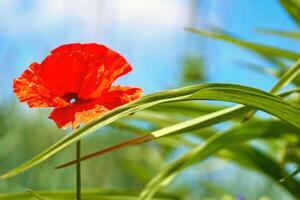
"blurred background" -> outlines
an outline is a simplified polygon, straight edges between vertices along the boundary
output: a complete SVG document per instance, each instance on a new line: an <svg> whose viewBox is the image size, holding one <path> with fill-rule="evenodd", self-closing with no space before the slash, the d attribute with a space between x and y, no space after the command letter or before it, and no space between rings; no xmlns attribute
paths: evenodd
<svg viewBox="0 0 300 200"><path fill-rule="evenodd" d="M297 26L277 0L114 0L0 0L0 149L0 173L4 172L27 160L59 139L66 135L69 131L57 129L54 123L46 118L50 110L44 109L28 109L27 105L18 103L12 91L12 81L22 73L32 61L39 62L54 48L62 44L76 42L95 42L104 44L122 54L134 68L132 73L118 80L121 84L136 86L144 89L146 94L165 89L173 88L193 83L210 82L236 83L268 90L276 82L276 78L262 74L246 66L249 61L262 65L268 65L267 61L253 53L224 42L198 36L185 30L185 27L193 27L205 30L225 30L230 34L251 41L292 50L299 51L299 43L283 38L265 35L254 30L258 28L267 28L291 31L297 31ZM294 199L289 193L266 177L222 159L213 158L182 173L167 191L174 192L187 199L209 198L214 199L227 194L242 199ZM83 164L83 188L105 188L139 190L168 162L184 152L186 148L165 148L156 143L149 143L121 150ZM75 176L73 167L54 171L53 166L74 157L73 146L48 161L16 177L0 182L0 193L21 192L28 188L36 190L74 189ZM84 139L84 153L114 144L132 136L129 131L108 127L98 131Z"/></svg>

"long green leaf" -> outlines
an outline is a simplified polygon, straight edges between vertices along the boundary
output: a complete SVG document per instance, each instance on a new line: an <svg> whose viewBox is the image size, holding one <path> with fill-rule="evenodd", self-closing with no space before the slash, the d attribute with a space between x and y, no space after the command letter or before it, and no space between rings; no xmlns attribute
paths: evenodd
<svg viewBox="0 0 300 200"><path fill-rule="evenodd" d="M280 71L264 66L250 62L244 61L238 61L238 62L241 66L246 67L251 70L255 72L256 72L266 75L270 75L274 77L280 77L281 74Z"/></svg>
<svg viewBox="0 0 300 200"><path fill-rule="evenodd" d="M202 116L193 119L178 123L174 125L151 132L151 133L137 138L131 139L113 146L94 152L82 157L80 160L82 161L91 159L92 158L97 157L110 152L126 147L130 145L134 145L139 144L144 142L162 137L168 136L171 134L176 134L183 133L191 131L199 130L201 128L205 128L233 118L241 115L242 114L247 113L253 109L243 106L234 106L221 110ZM75 164L77 160L73 160L66 163L60 165L55 168L63 168ZM299 90L293 90L278 95L284 97L294 92Z"/></svg>
<svg viewBox="0 0 300 200"><path fill-rule="evenodd" d="M46 199L36 192L30 189L27 189L27 191L31 194L37 198L35 199L42 200L46 200Z"/></svg>
<svg viewBox="0 0 300 200"><path fill-rule="evenodd" d="M209 127L210 126L222 122L240 115L249 111L249 108L242 106L234 106L202 116L166 127L153 132L147 135L144 135L140 137L129 140L102 150L84 156L80 159L81 161L88 160L92 158L100 156L109 152L114 151L118 149L126 147L126 146L139 144L145 142L149 140L156 139L166 136L166 135L184 133L190 131L197 130L201 128ZM69 166L74 164L77 162L74 160L66 163L58 166L55 168L61 168Z"/></svg>
<svg viewBox="0 0 300 200"><path fill-rule="evenodd" d="M160 174L156 176L161 183L156 181L155 178L149 183L145 189L141 194L141 199L149 199L160 187L161 189L161 184L162 183L164 183L171 181L176 175L179 172L176 169L180 168L183 164L179 162L179 165L180 167L178 167L178 163L175 163L173 166L173 170L175 169L175 172L171 172L170 174L163 178L159 178L159 176ZM275 93L279 91L279 89L290 82L299 74L300 70L300 61L297 61L295 65L284 74L276 85L272 88L271 93ZM201 155L201 151L198 156ZM214 151L211 152L214 153Z"/></svg>
<svg viewBox="0 0 300 200"><path fill-rule="evenodd" d="M282 88L286 85L288 84L299 75L300 71L300 58L291 68L284 73L282 77L280 77L279 81L273 86L270 92L274 94L275 93L276 93Z"/></svg>
<svg viewBox="0 0 300 200"><path fill-rule="evenodd" d="M300 173L300 168L298 168L289 175L279 180L281 182L287 182L285 181L289 180L293 177Z"/></svg>
<svg viewBox="0 0 300 200"><path fill-rule="evenodd" d="M283 31L279 30L267 29L255 29L259 32L271 35L274 35L288 38L293 39L299 40L300 38L300 32Z"/></svg>
<svg viewBox="0 0 300 200"><path fill-rule="evenodd" d="M292 127L285 123L278 121L273 121L260 120L258 121L251 121L243 125L242 128L238 127L226 133L239 142L231 143L225 145L230 151L230 153L235 155L235 158L230 160L235 162L240 160L242 158L243 160L247 159L248 164L242 163L238 163L248 167L251 163L251 168L256 170L267 175L277 182L281 178L286 176L287 172L269 157L263 154L252 148L244 146L240 147L240 144L246 141L257 138L277 138L285 135L283 133L294 134L299 135L299 129ZM297 189L300 187L300 183L290 179L290 182L282 184L284 187L294 195L300 197L300 191ZM238 146L233 145L236 143L239 144ZM220 154L222 159L223 155L224 154Z"/></svg>
<svg viewBox="0 0 300 200"><path fill-rule="evenodd" d="M51 146L30 160L24 163L18 167L14 169L9 171L1 176L0 175L0 179L5 179L16 175L32 167L49 158L76 141L82 137L96 130L121 118L129 115L146 108L160 103L179 100L183 100L187 98L194 93L204 86L192 86L189 87L156 93L152 95L145 96L140 99L136 101L117 108L109 112L97 119L92 121L68 136L67 136Z"/></svg>
<svg viewBox="0 0 300 200"><path fill-rule="evenodd" d="M290 179L289 182L283 183L277 181L288 174L284 167L279 164L274 159L257 149L248 145L237 145L232 147L227 148L227 150L229 150L233 153L234 153L236 157L241 158L242 156L243 160L247 160L248 164L253 165L249 168L251 168L257 171L266 175L270 178L276 183L279 184L289 191L292 195L298 198L300 197L300 193L299 189L300 185L300 182L295 179ZM249 165L244 165L245 167L249 167ZM242 165L244 164L242 163L237 163ZM235 161L234 159L230 161ZM272 132L267 132L270 133Z"/></svg>
<svg viewBox="0 0 300 200"><path fill-rule="evenodd" d="M87 200L100 200L98 199L105 200L136 200L137 198L138 192L134 191L113 190L95 189L91 189L87 190L83 190L82 193L82 199ZM75 197L75 191L67 190L65 191L50 191L52 192L41 191L37 192L48 200L67 200L74 199ZM32 194L26 193L8 193L4 194L0 194L0 200L36 200L36 196L33 197ZM157 197L154 197L153 200L178 200L180 199L172 195L157 195Z"/></svg>
<svg viewBox="0 0 300 200"><path fill-rule="evenodd" d="M267 75L272 75L270 76L279 78L289 69L282 69L276 70L278 69L272 69L265 66L260 65L249 62L240 61L241 66L244 66L256 72ZM290 82L297 86L300 86L300 77L299 75Z"/></svg>
<svg viewBox="0 0 300 200"><path fill-rule="evenodd" d="M225 106L207 104L196 102L172 102L174 103L161 104L154 106L150 108L151 111L155 111L161 113L166 113L167 115L171 115L169 114L172 113L172 115L176 115L193 116L198 116L201 114L205 114L220 110L226 108Z"/></svg>
<svg viewBox="0 0 300 200"><path fill-rule="evenodd" d="M250 106L262 110L275 116L295 126L300 128L299 120L300 116L300 110L297 106L285 101L279 97L259 90L243 86L228 84L200 84L197 85L161 92L146 96L136 101L118 108L87 124L81 128L75 131L70 135L59 141L35 157L16 168L9 171L1 176L0 179L3 179L14 176L32 167L49 158L76 141L82 137L92 132L98 128L100 128L117 120L138 111L157 104L175 101L200 100L216 100L233 102Z"/></svg>
<svg viewBox="0 0 300 200"><path fill-rule="evenodd" d="M249 129L243 129L249 131L246 135L244 131L240 132L233 129L222 134L215 135L208 139L206 143L193 149L162 169L147 185L144 190L141 194L141 200L151 199L152 196L163 186L168 184L183 170L195 163L199 163L210 156L215 154L220 150L226 148L231 147L236 144L240 144L251 139L256 138L262 134L270 133L269 132L258 127L258 131L253 130ZM300 197L300 193L298 193L299 198Z"/></svg>
<svg viewBox="0 0 300 200"><path fill-rule="evenodd" d="M187 28L186 30L193 33L203 36L209 37L220 40L225 41L238 46L242 47L260 54L277 57L291 59L291 60L295 60L299 59L300 55L300 53L273 47L265 45L254 43L239 39L233 37L222 33L218 33L208 32L200 30L193 28Z"/></svg>
<svg viewBox="0 0 300 200"><path fill-rule="evenodd" d="M282 88L286 85L288 84L298 76L300 72L300 58L296 63L281 76L278 82L274 85L270 91L270 93L274 94L276 93ZM247 114L244 121L249 119L253 115L255 114L256 110L254 110Z"/></svg>
<svg viewBox="0 0 300 200"><path fill-rule="evenodd" d="M281 4L285 9L287 11L291 18L293 18L296 23L297 23L299 27L300 25L300 14L299 16L300 10L300 2L297 0L279 0Z"/></svg>

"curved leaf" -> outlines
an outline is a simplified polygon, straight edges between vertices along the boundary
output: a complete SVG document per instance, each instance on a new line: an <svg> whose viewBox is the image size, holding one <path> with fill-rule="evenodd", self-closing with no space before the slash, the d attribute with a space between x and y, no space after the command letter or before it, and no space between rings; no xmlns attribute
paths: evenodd
<svg viewBox="0 0 300 200"><path fill-rule="evenodd" d="M89 154L84 156L80 159L81 161L88 160L92 158L97 157L116 150L126 147L130 145L134 145L146 142L150 140L156 139L162 137L168 136L171 134L176 134L183 133L191 131L199 130L201 128L205 128L233 118L248 112L253 109L243 106L234 106L221 110L202 116L193 119L178 123L174 125L154 131L149 134L139 137L132 139L126 141L95 152ZM57 169L66 167L75 164L77 160L73 160L66 163L60 165L56 167ZM279 95L283 97L290 94L296 90L294 90L283 93Z"/></svg>
<svg viewBox="0 0 300 200"><path fill-rule="evenodd" d="M290 16L291 17L293 18L296 23L300 26L300 14L299 16L300 10L300 2L297 0L279 0L282 6L283 6Z"/></svg>
<svg viewBox="0 0 300 200"><path fill-rule="evenodd" d="M234 153L236 157L242 157L245 161L246 159L251 166L252 164L251 168L257 171L266 175L272 179L278 184L279 184L289 191L289 192L297 198L299 198L300 196L299 186L300 188L300 182L295 179L290 179L289 182L281 183L278 180L282 178L282 177L286 177L288 173L287 172L284 168L284 167L279 164L272 158L261 151L255 148L248 145L239 145L232 147L230 147L227 149ZM238 163L240 164L245 166L243 163ZM245 167L249 167L249 165L248 165Z"/></svg>
<svg viewBox="0 0 300 200"><path fill-rule="evenodd" d="M209 37L220 40L225 41L230 43L247 49L260 54L277 57L291 59L291 60L295 60L299 59L300 55L298 52L291 51L273 47L265 45L254 43L239 39L236 38L222 33L216 33L204 31L193 28L187 28L186 30L193 33L203 36Z"/></svg>
<svg viewBox="0 0 300 200"><path fill-rule="evenodd" d="M274 94L276 93L282 88L286 85L288 84L298 76L300 72L300 58L296 63L281 76L278 82L274 85L270 91L270 93ZM246 116L244 120L245 121L249 119L255 114L256 110L252 110L254 111L249 112Z"/></svg>
<svg viewBox="0 0 300 200"><path fill-rule="evenodd" d="M114 121L138 111L157 104L176 101L199 100L216 100L233 102L250 106L262 110L275 116L299 128L300 126L298 119L300 118L300 108L297 106L285 101L279 97L259 90L243 86L228 84L200 84L191 86L178 89L161 92L146 96L136 101L120 107L111 111L99 118L87 124L81 128L75 131L70 135L59 141L32 159L26 162L20 166L14 169L9 171L1 176L0 179L3 179L14 176L26 170L27 170L54 155L69 145L75 142L82 137L94 131L95 130L113 122Z"/></svg>
<svg viewBox="0 0 300 200"><path fill-rule="evenodd" d="M236 131L235 128L224 133L215 135L209 138L206 143L202 145L195 148L182 156L173 162L169 164L156 175L146 186L144 190L141 194L140 199L144 200L149 199L162 187L170 183L180 172L193 164L198 163L213 155L222 149L231 147L254 138L264 136L264 134L268 134L270 132L267 130L261 129L257 126L257 131L249 129L243 129L248 132L240 131ZM300 197L300 192L296 193L299 190L294 190L291 185L290 189L295 193ZM284 176L284 174L276 175L276 178L281 175ZM277 128L276 127L269 127L272 128ZM279 129L275 131L281 131Z"/></svg>
<svg viewBox="0 0 300 200"><path fill-rule="evenodd" d="M0 194L0 200L36 200L38 196L41 200L41 196L42 196L48 200L67 200L74 199L75 197L75 191L68 190L64 191L63 190L61 191L53 191L49 192L43 191L39 191L37 196L37 192L34 192L34 197L32 191L29 191L32 193L14 193ZM92 189L87 189L82 191L82 199L87 200L100 200L98 199L105 200L135 200L139 197L137 197L138 193L137 191L114 190ZM157 195L159 196L153 198L153 200L178 200L180 199L172 195Z"/></svg>
<svg viewBox="0 0 300 200"><path fill-rule="evenodd" d="M271 35L274 35L288 38L293 39L299 40L300 38L300 32L282 31L282 30L266 29L255 29L259 32Z"/></svg>

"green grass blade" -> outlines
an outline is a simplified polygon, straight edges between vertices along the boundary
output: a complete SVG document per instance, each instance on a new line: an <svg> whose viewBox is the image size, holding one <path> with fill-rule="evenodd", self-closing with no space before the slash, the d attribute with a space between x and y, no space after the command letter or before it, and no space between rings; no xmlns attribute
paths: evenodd
<svg viewBox="0 0 300 200"><path fill-rule="evenodd" d="M202 116L193 119L178 123L174 125L163 128L146 135L132 139L126 141L92 153L88 154L84 156L79 160L83 161L88 160L93 158L101 156L110 152L115 151L128 146L143 143L147 141L157 139L163 137L172 135L182 133L198 130L202 128L208 127L233 118L249 112L251 108L243 106L234 106L221 110ZM76 160L73 160L66 163L60 165L56 167L57 169L67 167L72 165L76 163ZM283 97L287 96L296 91L296 92L299 90L292 90L278 95Z"/></svg>
<svg viewBox="0 0 300 200"><path fill-rule="evenodd" d="M245 150L245 147L241 148L237 148L234 144L239 144L252 139L257 138L277 138L283 136L282 132L283 133L292 133L298 135L300 130L284 123L279 121L251 121L243 126L243 128L238 127L231 130L225 134L230 138L223 143L227 144L223 148L229 147L229 150L234 154L238 154L237 157L242 159L248 158L248 162L250 163L252 168L266 174L272 178L276 181L281 177L285 176L287 173L276 163L272 159L265 156L259 154L255 154L254 150L250 151L249 149ZM287 184L283 184L289 191L295 195L300 196L300 191L296 188L299 188L300 184L294 181L292 185L291 182ZM168 183L167 179L161 181L166 184ZM211 147L213 147L217 144L212 142ZM215 155L213 151L211 155ZM250 165L245 165L248 167Z"/></svg>
<svg viewBox="0 0 300 200"><path fill-rule="evenodd" d="M240 158L242 157L245 161L246 159L251 166L252 170L253 169L268 176L270 178L276 183L281 185L282 186L293 195L297 198L300 198L300 193L299 189L300 185L300 182L295 179L289 179L289 182L281 183L278 180L284 177L288 174L284 167L282 166L277 162L270 156L255 148L248 145L239 145L232 147L228 148L231 152L235 154L236 157ZM272 133L269 130L268 133ZM242 163L238 163L242 165L244 164ZM249 168L249 165L245 166ZM272 129L275 130L275 128ZM234 161L236 160L231 160Z"/></svg>
<svg viewBox="0 0 300 200"><path fill-rule="evenodd" d="M266 133L272 132L268 130L264 130L257 126L258 130L259 131L255 131L248 128L244 129L248 132L241 131L237 131L234 129L228 131L222 134L217 134L208 139L205 144L197 147L182 156L173 162L168 165L163 169L147 184L140 197L141 200L151 199L151 198L161 187L170 183L180 172L193 164L198 163L204 160L210 156L216 154L219 150L237 145L254 138L265 136ZM275 129L279 127L271 127L276 131L281 131Z"/></svg>
<svg viewBox="0 0 300 200"><path fill-rule="evenodd" d="M238 63L241 67L245 67L255 72L266 75L276 77L280 77L281 74L279 70L274 69L264 66L256 64L251 62L243 61L238 61Z"/></svg>
<svg viewBox="0 0 300 200"><path fill-rule="evenodd" d="M258 32L265 33L265 34L279 36L292 39L300 40L300 32L283 31L279 30L267 29L256 29Z"/></svg>
<svg viewBox="0 0 300 200"><path fill-rule="evenodd" d="M172 113L172 115L178 115L191 116L198 116L201 114L205 114L213 112L226 108L225 106L215 105L207 104L196 102L172 102L174 103L161 104L151 107L150 110L153 111L161 113L166 113L167 115L171 115L169 114Z"/></svg>
<svg viewBox="0 0 300 200"><path fill-rule="evenodd" d="M297 175L299 172L300 174L300 168L297 169L289 175L285 177L284 178L279 180L281 182L285 182L289 180L293 177Z"/></svg>
<svg viewBox="0 0 300 200"><path fill-rule="evenodd" d="M291 82L299 75L300 71L300 58L296 63L281 76L278 82L274 85L270 91L270 93L274 94L276 93L282 88ZM249 119L255 114L256 110L252 110L254 111L249 112L246 116L244 120L245 121Z"/></svg>
<svg viewBox="0 0 300 200"><path fill-rule="evenodd" d="M109 124L121 118L129 115L143 109L162 103L176 101L199 100L215 100L233 102L250 106L262 110L283 120L295 126L300 128L299 120L300 116L300 108L290 103L285 101L279 97L273 95L256 89L243 86L228 84L200 84L192 86L161 92L146 96L136 101L118 108L87 124L66 137L62 139L32 159L24 163L18 167L9 171L1 176L0 179L3 179L14 176L33 167L41 162L46 160L77 140L99 128Z"/></svg>
<svg viewBox="0 0 300 200"><path fill-rule="evenodd" d="M253 71L266 75L275 77L279 78L290 68L284 69L274 69L264 66L256 64L249 62L240 61L239 63L242 66L246 67ZM300 77L298 74L298 76L294 78L291 82L292 83L296 86L300 86Z"/></svg>
<svg viewBox="0 0 300 200"><path fill-rule="evenodd" d="M196 130L214 125L232 118L236 117L249 111L249 108L242 106L234 106L202 116L166 127L153 132L147 135L144 135L140 137L129 140L113 146L94 152L84 156L79 160L83 161L88 160L122 148L126 147L130 145L134 145L146 142L146 141L156 139L167 136L191 131ZM58 166L55 168L63 168L74 164L77 162L74 160L66 163Z"/></svg>
<svg viewBox="0 0 300 200"><path fill-rule="evenodd" d="M276 93L282 88L291 82L300 74L300 58L291 68L287 70L279 80L272 88L270 91L270 93Z"/></svg>
<svg viewBox="0 0 300 200"><path fill-rule="evenodd" d="M133 191L119 190L113 189L115 190L101 189L87 189L82 191L82 199L87 200L100 200L98 199L105 200L136 200L138 197L138 191ZM48 200L70 200L75 198L75 191L67 190L63 191L52 191L48 192L44 191L40 191L38 192L39 196L43 196L44 197ZM32 195L27 192L21 193L12 193L0 194L0 200L36 200L37 197ZM153 200L180 200L176 196L164 194L160 194L153 198ZM36 192L33 193L37 194Z"/></svg>
<svg viewBox="0 0 300 200"><path fill-rule="evenodd" d="M300 14L299 16L300 10L300 2L297 0L279 0L281 4L285 9L292 19L294 19L294 20L298 25L299 27L300 25Z"/></svg>
<svg viewBox="0 0 300 200"><path fill-rule="evenodd" d="M78 129L68 136L67 136L51 146L30 160L24 163L18 167L14 169L9 171L1 176L0 175L0 179L5 179L16 175L46 160L71 144L75 142L82 137L94 131L123 117L127 116L136 112L160 103L176 101L185 99L203 87L204 86L199 85L195 86L185 87L184 88L166 91L161 92L146 96L143 97L136 101L117 108L111 111L97 119L92 121L84 126Z"/></svg>
<svg viewBox="0 0 300 200"><path fill-rule="evenodd" d="M295 60L299 59L300 55L298 52L295 52L278 48L246 41L244 40L238 39L228 35L221 33L216 33L204 31L193 28L187 28L186 30L193 33L203 36L212 38L228 42L230 43L241 47L252 51L260 54L277 57L291 59L291 60Z"/></svg>
<svg viewBox="0 0 300 200"><path fill-rule="evenodd" d="M46 200L46 199L36 192L32 190L28 189L27 188L27 192L28 192L34 196L37 198L35 199L42 200Z"/></svg>

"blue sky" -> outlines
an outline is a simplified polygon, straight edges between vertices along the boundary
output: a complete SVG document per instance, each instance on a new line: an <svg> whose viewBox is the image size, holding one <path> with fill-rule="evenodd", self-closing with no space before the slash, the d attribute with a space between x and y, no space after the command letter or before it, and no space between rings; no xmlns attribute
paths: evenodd
<svg viewBox="0 0 300 200"><path fill-rule="evenodd" d="M209 30L211 26L217 26L243 38L253 41L281 47L288 49L294 49L299 50L299 44L294 41L268 36L255 32L254 28L271 28L283 30L296 30L296 26L280 6L277 0L125 0L0 0L0 102L4 99L15 99L11 86L13 79L19 76L31 62L39 62L54 48L62 44L74 42L96 42L104 44L119 52L132 64L134 71L126 77L122 77L117 83L141 87L148 93L179 86L180 68L183 57L188 53L205 56L209 82L236 83L256 87L267 90L275 83L276 79L261 75L240 66L239 61L248 61L265 64L253 54L226 43L193 35L184 31L184 27L192 25L205 30ZM219 184L222 179L227 185L229 178L216 173L215 179ZM236 176L237 171L234 167L232 174ZM262 178L251 174L251 178ZM226 168L227 176L231 170ZM248 193L252 192L251 186ZM27 105L23 105L27 110ZM245 171L240 172L245 175Z"/></svg>
<svg viewBox="0 0 300 200"><path fill-rule="evenodd" d="M298 43L257 33L253 29L263 27L287 30L295 30L296 26L289 18L280 6L277 0L202 0L195 4L190 3L198 1L176 0L73 0L45 0L41 1L35 0L0 0L0 98L12 97L11 85L13 78L17 77L30 63L35 61L39 62L54 48L61 44L73 42L95 42L102 43L121 53L134 66L134 72L118 81L119 83L141 87L148 93L168 88L179 86L180 65L184 56L189 52L205 56L208 69L209 82L218 82L237 83L257 87L266 90L271 87L275 80L258 74L241 67L237 60L250 61L262 63L255 55L228 44L196 36L185 31L183 27L192 25L207 30L212 26L217 26L243 38L289 49L297 49ZM195 11L197 18L192 17Z"/></svg>

